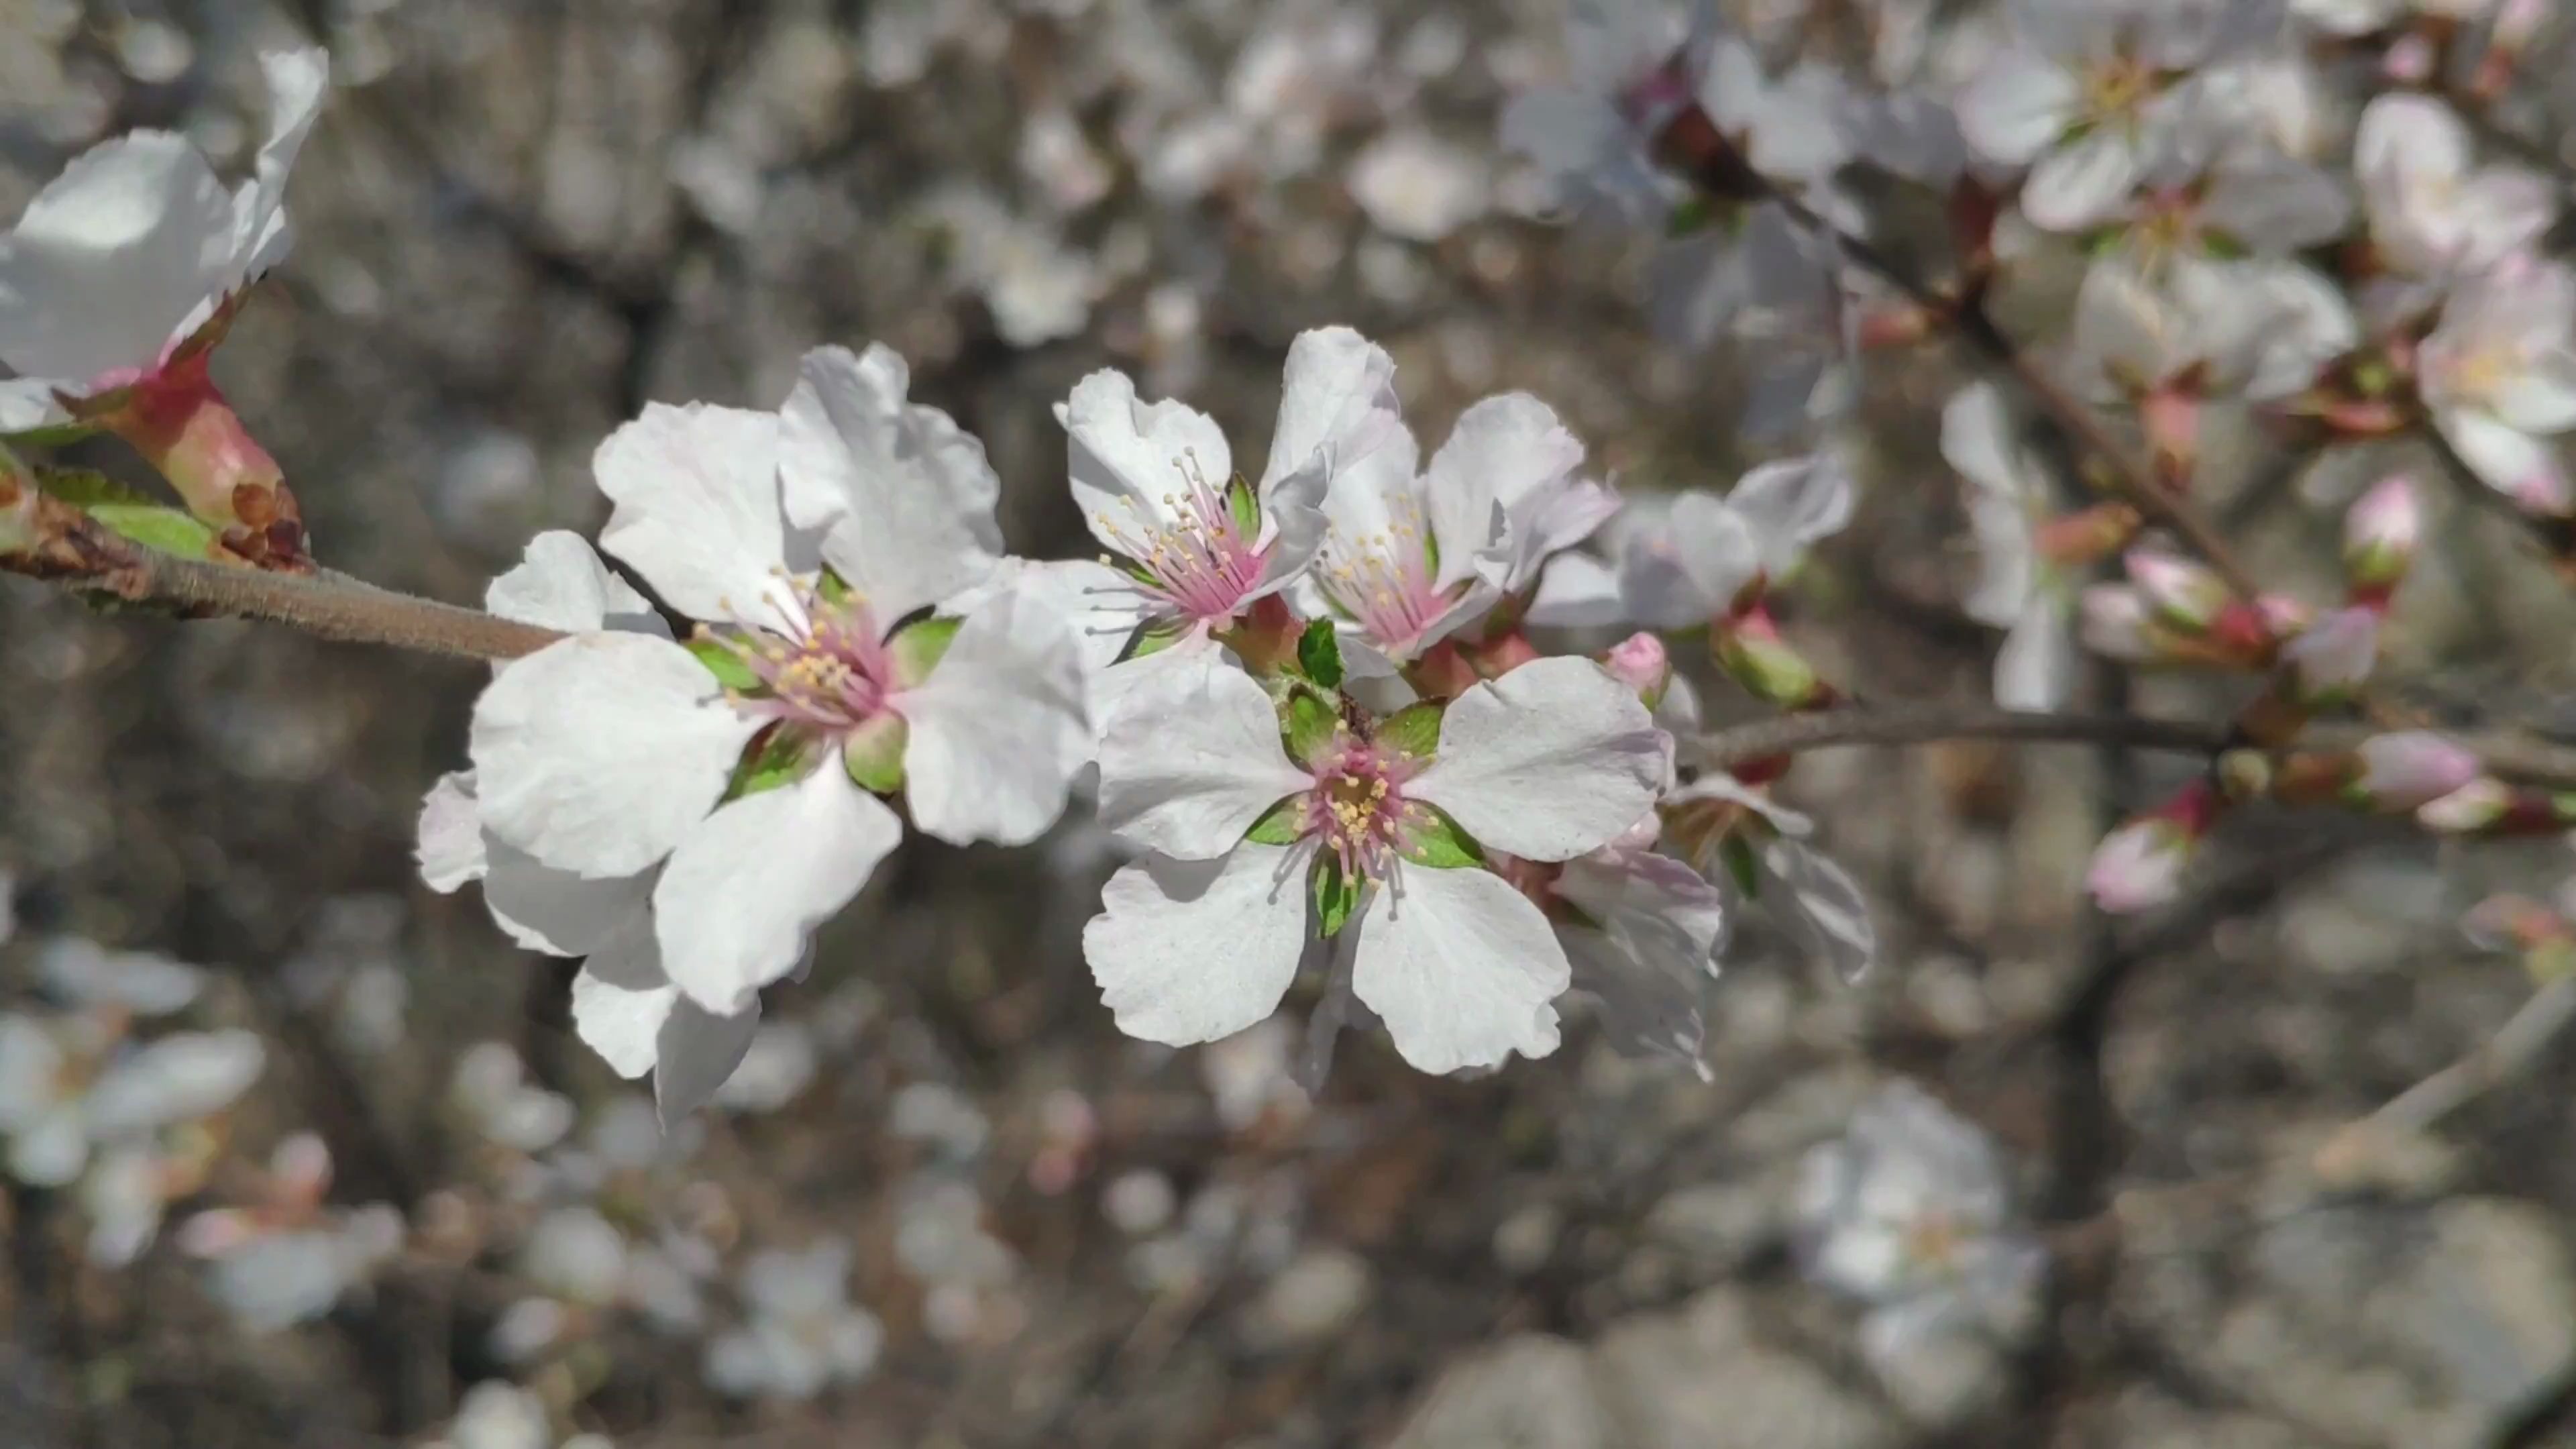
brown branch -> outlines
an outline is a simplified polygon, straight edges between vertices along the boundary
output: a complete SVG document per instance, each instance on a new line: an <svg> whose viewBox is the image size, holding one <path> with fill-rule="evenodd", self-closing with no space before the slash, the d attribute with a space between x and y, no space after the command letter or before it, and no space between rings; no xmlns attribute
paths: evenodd
<svg viewBox="0 0 2576 1449"><path fill-rule="evenodd" d="M105 591L132 603L166 606L190 617L238 617L283 623L319 638L381 645L460 658L503 661L530 654L564 637L559 631L374 587L344 575L298 576L162 554L115 539L124 546L94 570L54 570L45 575L67 587Z"/></svg>

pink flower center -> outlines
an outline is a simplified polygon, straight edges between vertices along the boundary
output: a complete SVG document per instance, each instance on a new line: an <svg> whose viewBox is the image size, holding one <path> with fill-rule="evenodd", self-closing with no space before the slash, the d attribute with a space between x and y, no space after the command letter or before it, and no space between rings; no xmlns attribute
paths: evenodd
<svg viewBox="0 0 2576 1449"><path fill-rule="evenodd" d="M1363 627L1370 638L1394 653L1409 654L1455 602L1449 592L1438 587L1419 504L1408 498L1398 506L1386 532L1355 539L1329 532L1317 574L1329 599Z"/></svg>
<svg viewBox="0 0 2576 1449"><path fill-rule="evenodd" d="M786 635L750 626L718 636L760 682L761 694L735 693L735 704L748 714L824 735L844 735L881 715L897 685L893 658L865 598L854 593L828 599L812 583L789 581L771 597L779 613L798 626Z"/></svg>
<svg viewBox="0 0 2576 1449"><path fill-rule="evenodd" d="M1229 504L1225 489L1210 482L1192 451L1174 463L1182 486L1162 496L1163 514L1155 517L1133 499L1124 500L1126 518L1098 517L1102 533L1141 575L1135 585L1151 613L1174 613L1194 623L1221 623L1231 620L1264 580L1266 556L1256 532L1248 533Z"/></svg>
<svg viewBox="0 0 2576 1449"><path fill-rule="evenodd" d="M1404 787L1420 766L1411 756L1351 737L1342 737L1311 766L1314 782L1299 802L1298 834L1319 837L1324 848L1335 855L1346 878L1383 878L1406 847L1414 830L1431 822L1427 806L1407 798Z"/></svg>

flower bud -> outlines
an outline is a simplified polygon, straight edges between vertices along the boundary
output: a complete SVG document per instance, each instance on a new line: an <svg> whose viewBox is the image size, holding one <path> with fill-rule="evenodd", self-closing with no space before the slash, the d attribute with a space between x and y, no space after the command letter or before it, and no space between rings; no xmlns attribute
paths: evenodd
<svg viewBox="0 0 2576 1449"><path fill-rule="evenodd" d="M2351 588L2383 595L2403 578L2421 539L2422 514L2411 480L2403 474L2389 476L2363 494L2347 514L2342 562Z"/></svg>
<svg viewBox="0 0 2576 1449"><path fill-rule="evenodd" d="M2296 702L2309 710L2344 701L2367 680L2377 660L2380 620L2374 609L2352 607L2326 612L2281 650Z"/></svg>
<svg viewBox="0 0 2576 1449"><path fill-rule="evenodd" d="M2122 584L2102 584L2085 587L2080 598L2080 636L2087 650L2109 658L2134 661L2146 660L2151 652L2148 625L2149 606L2143 594L2134 586Z"/></svg>
<svg viewBox="0 0 2576 1449"><path fill-rule="evenodd" d="M1835 694L1807 661L1778 634L1769 617L1758 610L1720 623L1712 633L1712 650L1717 662L1734 680L1758 698L1788 710L1820 708L1831 703Z"/></svg>
<svg viewBox="0 0 2576 1449"><path fill-rule="evenodd" d="M1672 668L1668 652L1661 638L1649 632L1640 631L1607 650L1600 662L1611 675L1636 693L1649 709L1657 707L1670 683Z"/></svg>
<svg viewBox="0 0 2576 1449"><path fill-rule="evenodd" d="M2514 792L2502 782L2491 778L2475 778L2458 788L2420 806L2415 812L2418 822L2427 829L2446 834L2464 834L2483 830L2503 820L2515 805Z"/></svg>
<svg viewBox="0 0 2576 1449"><path fill-rule="evenodd" d="M2349 789L2368 808L2389 811L2411 811L2459 791L2478 776L2480 762L2475 754L2448 737L2429 731L2403 731L2369 738L2357 750L2360 772Z"/></svg>
<svg viewBox="0 0 2576 1449"><path fill-rule="evenodd" d="M2125 560L2128 573L2155 613L2172 626L2194 634L2205 630L2228 604L2231 594L2223 580L2210 569L2158 549L2131 549Z"/></svg>
<svg viewBox="0 0 2576 1449"><path fill-rule="evenodd" d="M2182 875L2213 824L2218 803L2207 782L2196 782L2181 791L2156 812L2130 820L2107 835L2095 849L2086 884L2099 909L2115 914L2135 913L2169 902L2178 894Z"/></svg>

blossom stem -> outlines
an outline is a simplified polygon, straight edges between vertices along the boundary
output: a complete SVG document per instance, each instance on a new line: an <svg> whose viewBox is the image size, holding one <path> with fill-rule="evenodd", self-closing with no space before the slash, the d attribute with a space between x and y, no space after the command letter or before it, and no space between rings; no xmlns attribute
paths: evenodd
<svg viewBox="0 0 2576 1449"><path fill-rule="evenodd" d="M1839 746L1904 746L1970 739L2099 745L2215 757L2250 745L2238 730L2224 722L2175 720L2123 714L2075 714L2011 711L1974 702L1944 702L1841 708L1761 720L1703 735L1697 742L1699 757L1713 767ZM2537 784L2576 787L2576 751L2493 731L2449 735L2476 756L2484 772ZM2377 728L2316 725L2303 737L2302 746L2320 749L2354 748Z"/></svg>
<svg viewBox="0 0 2576 1449"><path fill-rule="evenodd" d="M283 623L319 638L381 645L460 658L503 661L532 653L564 637L557 631L377 587L339 573L287 574L154 552L111 533L70 509L73 534L55 542L52 556L0 555L0 566L49 578L67 587L102 590L128 602L168 607L184 617L237 617Z"/></svg>

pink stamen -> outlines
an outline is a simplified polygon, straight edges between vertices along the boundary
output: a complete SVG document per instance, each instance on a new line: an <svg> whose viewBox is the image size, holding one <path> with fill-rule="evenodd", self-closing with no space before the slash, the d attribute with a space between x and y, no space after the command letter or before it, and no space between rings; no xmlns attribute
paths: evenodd
<svg viewBox="0 0 2576 1449"><path fill-rule="evenodd" d="M1174 464L1183 486L1161 498L1169 523L1152 518L1131 499L1125 504L1129 516L1124 522L1104 515L1097 519L1105 536L1144 576L1133 585L1150 614L1174 613L1193 622L1223 623L1232 619L1261 585L1266 571L1266 549L1237 521L1223 488L1208 479L1192 451Z"/></svg>
<svg viewBox="0 0 2576 1449"><path fill-rule="evenodd" d="M1387 532L1357 539L1344 538L1337 530L1329 534L1317 574L1329 598L1361 626L1372 639L1396 654L1411 654L1426 632L1446 615L1455 599L1437 586L1419 506L1408 498L1399 506Z"/></svg>
<svg viewBox="0 0 2576 1449"><path fill-rule="evenodd" d="M1427 806L1407 799L1404 786L1421 768L1416 758L1349 736L1340 736L1310 767L1315 781L1299 802L1298 829L1301 836L1316 836L1336 858L1346 879L1383 879L1390 875L1415 830L1431 822Z"/></svg>
<svg viewBox="0 0 2576 1449"><path fill-rule="evenodd" d="M737 694L735 703L744 713L827 736L845 735L881 716L895 687L894 662L865 598L852 594L835 601L824 598L813 584L790 582L786 606L777 612L804 621L791 635L746 628L724 640L761 683L762 694Z"/></svg>

